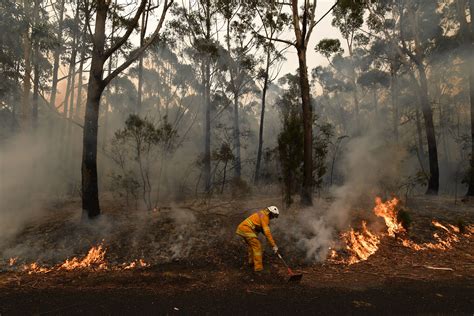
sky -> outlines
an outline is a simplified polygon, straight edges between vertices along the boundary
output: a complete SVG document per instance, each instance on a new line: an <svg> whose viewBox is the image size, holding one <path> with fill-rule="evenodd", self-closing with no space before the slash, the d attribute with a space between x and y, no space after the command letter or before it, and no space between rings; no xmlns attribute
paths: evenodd
<svg viewBox="0 0 474 316"><path fill-rule="evenodd" d="M326 66L328 62L325 57L315 52L314 48L319 41L326 38L338 38L341 42L342 47L345 48L340 31L331 25L333 17L332 13L329 13L315 28L311 36L307 52L307 59L308 73L315 67L319 65ZM295 48L289 48L286 53L287 61L283 64L280 76L290 72L294 73L298 67L298 60ZM336 0L318 0L316 12L317 14L316 21L327 12L334 4ZM288 38L294 37L294 34L288 34Z"/></svg>

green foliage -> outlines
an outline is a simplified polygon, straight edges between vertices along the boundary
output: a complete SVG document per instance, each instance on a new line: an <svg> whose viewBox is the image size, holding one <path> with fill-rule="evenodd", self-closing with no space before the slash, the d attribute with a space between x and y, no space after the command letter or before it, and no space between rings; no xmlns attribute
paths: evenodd
<svg viewBox="0 0 474 316"><path fill-rule="evenodd" d="M386 72L375 69L371 69L370 71L365 72L360 75L357 81L359 84L365 87L368 87L373 89L377 87L377 85L385 88L389 87L390 83L390 76Z"/></svg>
<svg viewBox="0 0 474 316"><path fill-rule="evenodd" d="M278 145L279 159L281 167L285 191L285 203L289 206L292 202L292 195L299 187L302 172L301 170L303 158L303 124L302 119L297 76L289 74L280 79L280 83L288 85L288 87L277 101L277 105L279 109L283 127L278 137Z"/></svg>
<svg viewBox="0 0 474 316"><path fill-rule="evenodd" d="M342 48L339 40L337 39L323 39L316 45L315 50L316 52L320 53L327 58L328 58L333 55L338 54L343 54L344 50Z"/></svg>
<svg viewBox="0 0 474 316"><path fill-rule="evenodd" d="M322 186L323 178L327 171L327 162L326 160L328 152L329 146L331 142L334 135L334 129L332 125L328 123L325 123L316 125L316 129L313 134L313 170L314 187L320 189Z"/></svg>

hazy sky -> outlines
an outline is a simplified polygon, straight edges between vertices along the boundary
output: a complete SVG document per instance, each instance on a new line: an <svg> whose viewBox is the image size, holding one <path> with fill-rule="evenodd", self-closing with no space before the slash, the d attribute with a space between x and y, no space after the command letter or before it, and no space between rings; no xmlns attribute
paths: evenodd
<svg viewBox="0 0 474 316"><path fill-rule="evenodd" d="M331 23L333 16L330 12L315 28L311 36L310 42L308 46L307 55L308 70L310 73L313 68L319 65L327 65L328 63L325 57L315 52L314 48L319 41L325 38L340 38L342 47L345 48L344 42L342 40L341 34L338 29L332 26ZM286 54L287 60L283 66L280 75L295 71L298 67L298 61L295 48L289 48ZM337 0L317 0L317 20L328 11L335 2ZM294 34L288 34L288 39L292 35Z"/></svg>

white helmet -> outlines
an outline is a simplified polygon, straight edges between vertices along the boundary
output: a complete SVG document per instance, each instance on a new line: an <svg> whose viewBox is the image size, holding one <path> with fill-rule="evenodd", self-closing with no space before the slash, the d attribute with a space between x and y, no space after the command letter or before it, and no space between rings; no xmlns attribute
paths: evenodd
<svg viewBox="0 0 474 316"><path fill-rule="evenodd" d="M269 213L271 213L276 217L280 216L279 215L279 211L277 207L275 206L270 206L266 208L271 212Z"/></svg>

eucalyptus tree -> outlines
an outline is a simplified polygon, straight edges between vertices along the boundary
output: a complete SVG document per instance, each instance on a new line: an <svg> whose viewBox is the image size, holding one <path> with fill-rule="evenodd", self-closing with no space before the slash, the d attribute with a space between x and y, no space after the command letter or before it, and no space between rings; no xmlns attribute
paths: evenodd
<svg viewBox="0 0 474 316"><path fill-rule="evenodd" d="M474 55L474 23L473 19L474 13L474 2L467 0L455 0L457 19L459 23L459 32L458 32L462 50L462 57L465 61L466 66L466 70L468 74L469 88L470 110L471 138L471 150L470 167L468 179L468 190L466 194L468 196L474 196ZM467 20L468 13L470 17L470 21Z"/></svg>
<svg viewBox="0 0 474 316"><path fill-rule="evenodd" d="M438 153L433 115L428 86L428 77L427 73L430 66L431 58L439 47L438 43L442 37L441 18L438 8L438 2L425 0L416 2L402 0L377 3L366 2L366 7L369 12L369 18L371 22L371 28L378 32L383 33L386 38L392 41L394 50L400 57L400 61L408 67L413 67L416 73L410 72L417 91L421 110L423 116L428 147L429 167L429 176L426 194L438 195L439 185L439 174ZM388 14L392 15L396 24L397 33L392 34L383 26Z"/></svg>
<svg viewBox="0 0 474 316"><path fill-rule="evenodd" d="M258 61L254 55L257 42L255 37L251 33L252 28L249 25L253 16L252 7L240 2L223 1L220 6L226 27L225 40L225 45L227 52L226 67L228 71L228 81L227 90L230 92L233 105L233 125L234 159L234 177L239 180L241 176L241 142L240 119L239 114L240 100L243 95L253 92L255 90L256 66Z"/></svg>
<svg viewBox="0 0 474 316"><path fill-rule="evenodd" d="M182 44L187 44L186 55L196 67L196 72L199 83L198 90L201 94L204 109L203 114L203 126L204 136L202 161L198 162L202 167L202 172L204 180L204 192L210 192L212 184L211 165L211 125L213 104L212 99L212 95L217 83L217 78L223 66L220 62L220 57L223 51L218 41L218 30L224 26L216 24L219 22L221 12L220 3L214 0L194 0L187 3L184 3L173 12L175 18L171 24L176 33L183 39Z"/></svg>
<svg viewBox="0 0 474 316"><path fill-rule="evenodd" d="M314 182L313 177L313 141L312 132L314 119L313 118L310 88L307 65L307 47L312 34L315 27L320 20L316 20L316 13L317 1L304 0L303 4L296 0L291 0L289 1L278 2L275 4L288 8L290 19L290 27L294 36L293 40L285 39L281 37L275 38L276 41L286 44L295 48L297 53L299 69L299 82L300 88L302 109L303 139L303 146L304 150L303 159L303 180L301 192L301 203L304 205L312 205L313 186ZM331 7L330 12L338 5L338 1ZM267 37L259 33L261 36ZM323 17L327 15L328 11Z"/></svg>
<svg viewBox="0 0 474 316"><path fill-rule="evenodd" d="M147 47L157 40L165 20L168 11L174 0L165 0L161 4L162 11L157 22L156 28L144 43L133 51L110 73L104 78L104 66L107 60L118 50L128 43L131 35L135 29L141 16L144 12L148 2L147 0L141 0L138 6L132 14L132 18L127 23L122 35L118 37L106 47L106 25L110 8L110 0L99 0L94 2L95 6L95 12L94 31L92 40L93 46L89 78L87 92L87 96L83 134L82 179L82 205L83 211L90 219L100 215L100 209L98 191L97 162L97 144L99 109L101 96L104 90L110 82L113 79L140 57ZM90 21L86 18L88 24L88 28L92 29Z"/></svg>
<svg viewBox="0 0 474 316"><path fill-rule="evenodd" d="M285 58L283 53L290 46L286 45L281 49L277 47L276 38L281 37L282 32L289 23L290 16L282 11L282 7L273 2L268 2L255 1L251 3L250 9L257 14L257 22L261 28L262 35L254 30L254 36L257 38L259 46L263 47L263 66L258 71L258 77L261 87L261 107L256 165L254 179L255 184L259 182L263 147L264 128L266 105L267 91L269 86L279 76L281 63Z"/></svg>

